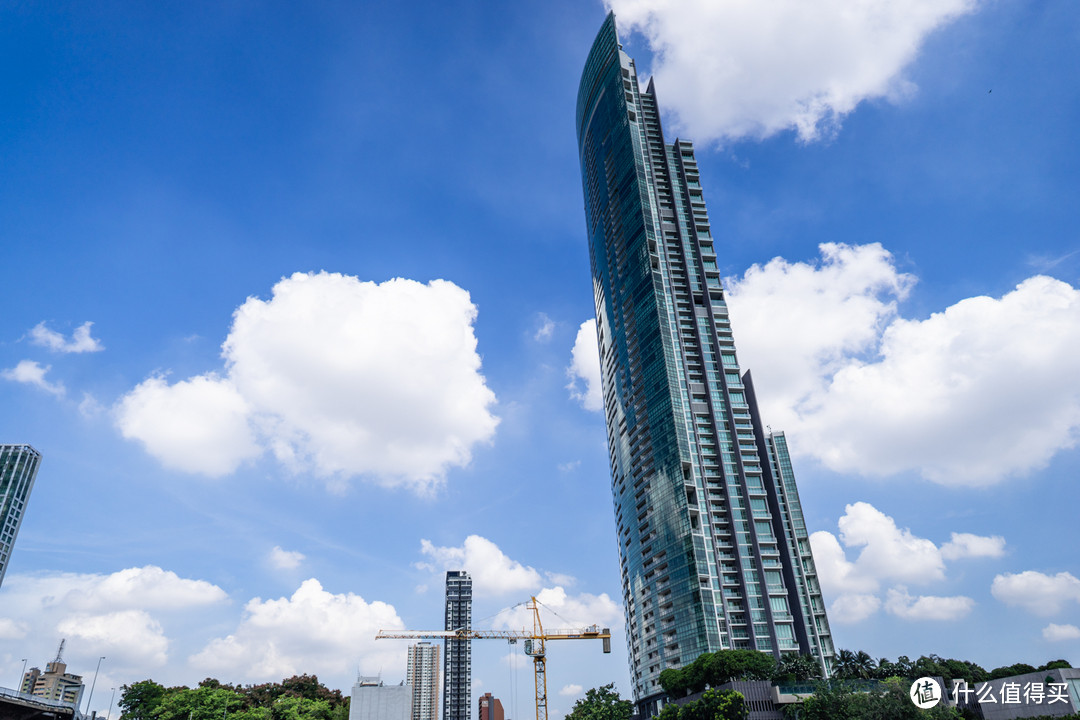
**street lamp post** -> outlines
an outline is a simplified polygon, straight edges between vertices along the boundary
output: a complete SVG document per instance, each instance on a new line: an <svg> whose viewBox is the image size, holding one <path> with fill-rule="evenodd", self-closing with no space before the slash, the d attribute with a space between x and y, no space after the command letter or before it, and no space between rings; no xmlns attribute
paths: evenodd
<svg viewBox="0 0 1080 720"><path fill-rule="evenodd" d="M107 720L111 717L111 711L115 697L115 693L116 687L112 688L112 693L110 701L110 704L106 719Z"/></svg>
<svg viewBox="0 0 1080 720"><path fill-rule="evenodd" d="M25 678L26 667L28 660L24 658L22 661L23 663L22 674L20 675L19 692L22 692L22 684Z"/></svg>
<svg viewBox="0 0 1080 720"><path fill-rule="evenodd" d="M91 689L88 699L87 704L86 713L89 714L90 710L90 706L97 678L101 663L105 658L105 656L100 656L97 665L95 672L94 678Z"/></svg>

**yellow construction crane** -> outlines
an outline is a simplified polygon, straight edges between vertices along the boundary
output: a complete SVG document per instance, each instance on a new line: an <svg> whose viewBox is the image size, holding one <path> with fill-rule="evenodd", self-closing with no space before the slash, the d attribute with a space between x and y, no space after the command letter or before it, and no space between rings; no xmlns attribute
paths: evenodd
<svg viewBox="0 0 1080 720"><path fill-rule="evenodd" d="M449 640L500 639L513 643L524 639L524 652L533 658L534 668L536 703L536 720L547 720L546 660L545 642L550 640L603 639L603 653L610 653L610 630L596 625L580 628L544 630L540 619L538 602L534 596L525 606L533 612L533 630L474 630L461 628L447 631L403 631L391 633L379 631L375 639L445 639Z"/></svg>

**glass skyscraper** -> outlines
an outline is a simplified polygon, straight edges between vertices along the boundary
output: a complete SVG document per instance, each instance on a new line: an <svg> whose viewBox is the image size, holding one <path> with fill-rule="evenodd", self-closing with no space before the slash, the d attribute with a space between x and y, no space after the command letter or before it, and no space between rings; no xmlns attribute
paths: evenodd
<svg viewBox="0 0 1080 720"><path fill-rule="evenodd" d="M754 649L772 653L801 653L815 656L827 672L834 650L784 435L767 430L758 414L751 377L738 363L710 225L692 145L684 140L665 143L653 83L641 89L633 60L620 48L614 16L609 14L594 42L579 85L576 121L593 283L631 676L636 700L643 709L662 691L657 680L662 669L687 665L703 653L726 649Z"/></svg>
<svg viewBox="0 0 1080 720"><path fill-rule="evenodd" d="M14 542L22 522L27 502L32 489L41 459L41 454L29 445L3 444L0 447L0 584L2 584L9 561Z"/></svg>

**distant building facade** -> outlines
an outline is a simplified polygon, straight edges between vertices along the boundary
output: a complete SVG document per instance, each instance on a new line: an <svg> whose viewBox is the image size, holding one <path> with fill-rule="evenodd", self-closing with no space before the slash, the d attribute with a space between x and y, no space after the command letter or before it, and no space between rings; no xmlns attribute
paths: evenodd
<svg viewBox="0 0 1080 720"><path fill-rule="evenodd" d="M23 693L50 700L59 701L72 704L78 707L84 687L81 676L68 673L66 665L58 655L56 660L47 664L44 673L37 667L31 668L24 674L20 689Z"/></svg>
<svg viewBox="0 0 1080 720"><path fill-rule="evenodd" d="M945 689L951 700L961 700L960 704L975 708L984 720L1013 720L1019 718L1046 717L1071 717L1080 712L1080 669L1074 668L1045 670L993 680L984 684L978 683L968 689L967 697L958 697L955 688Z"/></svg>
<svg viewBox="0 0 1080 720"><path fill-rule="evenodd" d="M406 683L412 688L411 720L439 720L439 704L438 700L440 675L439 662L439 646L426 642L421 642L408 648Z"/></svg>
<svg viewBox="0 0 1080 720"><path fill-rule="evenodd" d="M444 664L444 720L471 720L471 641L447 639L446 642ZM464 571L447 571L446 576L445 619L444 630L471 629L472 581L468 573Z"/></svg>
<svg viewBox="0 0 1080 720"><path fill-rule="evenodd" d="M0 444L0 585L2 585L15 539L22 522L28 498L33 487L41 458L40 453L27 444Z"/></svg>
<svg viewBox="0 0 1080 720"><path fill-rule="evenodd" d="M410 720L412 703L412 688L403 682L397 685L385 685L379 677L371 677L359 676L352 689L349 720Z"/></svg>
<svg viewBox="0 0 1080 720"><path fill-rule="evenodd" d="M488 692L479 698L478 707L478 720L504 720L504 711L500 700Z"/></svg>

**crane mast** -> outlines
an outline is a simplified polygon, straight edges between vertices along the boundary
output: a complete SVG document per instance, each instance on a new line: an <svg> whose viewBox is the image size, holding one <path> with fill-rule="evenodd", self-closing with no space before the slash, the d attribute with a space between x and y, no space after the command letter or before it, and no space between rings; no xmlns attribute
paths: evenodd
<svg viewBox="0 0 1080 720"><path fill-rule="evenodd" d="M432 639L463 640L504 639L513 644L519 639L524 641L524 653L533 658L536 704L536 720L547 720L546 651L546 640L599 639L603 641L603 653L610 653L610 630L594 625L583 628L571 628L544 630L539 612L539 604L534 596L526 606L533 613L532 630L475 630L462 628L443 631L403 631L392 633L379 631L375 639Z"/></svg>

